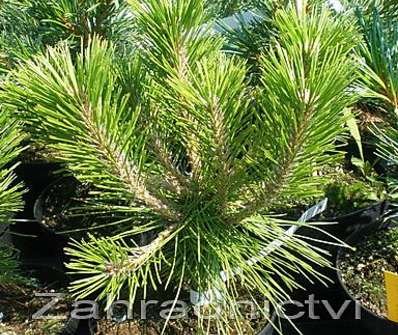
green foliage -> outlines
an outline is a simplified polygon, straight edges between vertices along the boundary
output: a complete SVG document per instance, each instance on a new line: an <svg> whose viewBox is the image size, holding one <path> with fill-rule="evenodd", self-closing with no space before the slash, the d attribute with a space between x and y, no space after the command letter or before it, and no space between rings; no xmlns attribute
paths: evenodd
<svg viewBox="0 0 398 335"><path fill-rule="evenodd" d="M227 17L231 15L235 14L240 11L251 7L252 1L250 0L206 0L205 6L207 11L209 12L212 17L216 17L220 18Z"/></svg>
<svg viewBox="0 0 398 335"><path fill-rule="evenodd" d="M386 112L387 120L396 119L398 111L398 51L396 46L396 42L398 37L398 24L383 16L375 9L370 17L365 16L363 12L358 12L358 20L365 40L358 50L362 67L362 74L360 82L361 94L366 99L366 103L372 107Z"/></svg>
<svg viewBox="0 0 398 335"><path fill-rule="evenodd" d="M354 9L363 11L365 15L371 17L374 10L378 10L382 15L387 17L394 18L398 13L398 3L394 0L340 0L342 4L346 7Z"/></svg>
<svg viewBox="0 0 398 335"><path fill-rule="evenodd" d="M280 33L278 39L272 39L272 49L260 56L261 79L255 88L247 84L247 64L221 52L222 40L202 27L207 17L202 0L132 0L140 43L133 66L127 66L122 59L115 63L115 48L111 43L95 38L75 58L66 45L50 48L46 53L26 62L7 86L3 95L9 106L27 109L26 119L36 130L36 137L48 146L80 181L91 183L94 189L88 202L88 210L123 214L124 218L116 222L120 233L113 236L73 242L66 252L73 258L67 267L83 277L72 284L71 290L80 298L96 293L109 303L127 293L133 302L139 288L173 287L178 292L189 286L202 293L218 290L225 302L225 312L237 316L236 323L222 315L216 325L220 333L243 332L239 320L245 317L234 302L243 294L253 297L257 292L275 305L287 298L291 289L298 287L295 274L325 280L311 265L330 266L323 251L299 236L286 236L284 227L290 223L269 215L272 209L294 201L310 201L323 194L322 188L330 179L325 169L340 159L335 142L344 134L344 108L353 101L346 91L355 78L355 65L349 55L357 42L356 32L351 26L335 21L327 10L314 10L299 18L293 10L277 11L273 23ZM282 239L285 244L256 264L249 264L248 260L259 254L275 239ZM199 316L199 331L208 332L204 314ZM134 74L135 78L125 78L125 74ZM228 280L222 281L221 270ZM143 78L145 84L139 83L137 78ZM287 290L278 285L283 281Z"/></svg>
<svg viewBox="0 0 398 335"><path fill-rule="evenodd" d="M15 160L22 150L19 145L22 141L23 137L19 129L18 123L12 119L12 115L4 111L0 111L0 205L0 224L7 224L15 213L22 208L21 193L21 185L16 183L13 171L15 167Z"/></svg>
<svg viewBox="0 0 398 335"><path fill-rule="evenodd" d="M363 208L369 205L373 202L383 200L382 196L384 189L382 184L376 185L349 177L351 178L345 178L336 181L326 187L326 195L329 200L330 205L328 209L332 216L336 216L348 213L352 213L352 211Z"/></svg>
<svg viewBox="0 0 398 335"><path fill-rule="evenodd" d="M396 200L397 182L397 150L398 130L397 126L398 118L398 53L396 43L398 36L398 26L394 20L385 14L379 9L373 9L372 15L368 15L364 12L358 11L357 15L364 37L364 41L359 50L359 55L362 60L362 64L361 68L362 72L360 83L361 94L364 99L364 103L371 107L373 111L381 111L387 123L377 125L377 127L372 127L372 131L378 141L378 154L386 163L388 191L388 197Z"/></svg>
<svg viewBox="0 0 398 335"><path fill-rule="evenodd" d="M24 59L45 49L46 46L53 46L62 41L68 41L72 48L79 49L81 38L86 45L92 36L98 35L111 40L120 46L132 41L132 15L125 0L51 0L47 1L39 0L5 0L0 2L0 46L2 54L2 65L6 69L19 59Z"/></svg>
<svg viewBox="0 0 398 335"><path fill-rule="evenodd" d="M220 24L222 34L226 41L224 47L225 51L239 56L248 61L250 68L250 72L256 82L261 74L259 61L262 54L267 52L268 49L273 47L272 39L278 38L279 34L278 28L275 24L275 14L280 10L284 8L288 9L294 8L294 1L274 0L253 1L251 8L253 8L251 12L253 17L249 24L244 16L237 15L237 26L230 27L226 24ZM335 19L347 32L351 37L355 29L352 25L352 19L340 17ZM313 0L311 1L306 1L307 11L310 12L326 6L324 2L319 0Z"/></svg>
<svg viewBox="0 0 398 335"><path fill-rule="evenodd" d="M0 285L5 284L13 284L21 282L22 278L16 270L18 265L13 251L8 247L4 245L3 235L15 214L17 212L22 209L22 188L21 184L17 183L15 175L13 171L16 166L15 160L22 150L19 145L24 137L20 132L18 123L14 121L11 114L4 111L0 111L0 225L3 227L0 227Z"/></svg>
<svg viewBox="0 0 398 335"><path fill-rule="evenodd" d="M5 285L17 285L26 284L27 280L20 274L19 266L20 266L19 262L18 262L16 253L11 247L7 246L0 245L0 286Z"/></svg>

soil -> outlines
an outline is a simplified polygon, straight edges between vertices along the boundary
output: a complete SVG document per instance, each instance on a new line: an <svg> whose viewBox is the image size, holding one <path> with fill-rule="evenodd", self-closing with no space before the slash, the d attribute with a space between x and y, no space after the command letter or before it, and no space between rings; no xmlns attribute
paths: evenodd
<svg viewBox="0 0 398 335"><path fill-rule="evenodd" d="M147 335L161 335L164 325L164 321L147 321L144 323L141 321L134 321L119 323L108 321L99 321L96 335L129 335L133 334L140 335L138 334ZM191 335L196 333L196 322L193 318L192 320L176 321L169 322L166 328L165 335ZM244 334L251 335L257 335L265 326L264 319L263 322L253 326L250 321L245 321L242 325L242 329L244 330ZM239 334L236 332L232 332L231 335ZM217 333L216 328L213 333Z"/></svg>
<svg viewBox="0 0 398 335"><path fill-rule="evenodd" d="M2 317L0 321L0 335L52 335L56 334L63 329L65 321L68 316L68 309L66 303L59 303L50 314L64 318L57 320L33 320L32 315L49 302L48 298L42 298L34 296L36 292L48 293L51 289L42 289L28 288L10 285L0 285L0 313Z"/></svg>
<svg viewBox="0 0 398 335"><path fill-rule="evenodd" d="M358 245L356 246L355 250L347 250L340 260L339 268L343 282L351 295L361 302L362 305L376 314L383 317L387 317L387 306L384 276L384 271L388 271L398 273L398 227L394 226L379 231L372 235L370 235Z"/></svg>
<svg viewBox="0 0 398 335"><path fill-rule="evenodd" d="M59 302L51 312L52 316L62 317L62 320L33 320L31 316L50 301L46 298L35 297L35 293L39 292L46 293L51 291L48 289L41 289L23 288L15 286L0 286L0 311L4 316L0 324L0 335L53 335L57 334L64 328L65 322L69 318L68 300ZM136 320L125 322L116 322L105 320L100 320L97 324L97 330L96 335L137 335L141 334L150 335L161 335L165 324L165 320ZM165 335L191 335L196 333L197 321L192 316L188 319L180 320L173 320L167 324ZM267 322L260 318L255 320L246 320L240 323L245 335L256 335L264 328ZM229 334L236 335L235 331Z"/></svg>
<svg viewBox="0 0 398 335"><path fill-rule="evenodd" d="M49 149L44 145L40 145L36 143L31 143L33 142L30 141L26 142L27 148L22 152L21 157L21 161L25 163L49 162L51 161L54 162L54 158L53 155Z"/></svg>
<svg viewBox="0 0 398 335"><path fill-rule="evenodd" d="M155 307L155 310L148 310L148 320L142 320L138 319L121 322L115 322L105 319L98 321L96 335L126 335L130 334L161 335L167 320L159 318L158 310ZM165 330L165 335L189 335L196 334L198 327L198 321L192 308L188 312L186 318L174 320L170 320L167 324ZM256 313L254 318L250 306L241 311L243 315L247 315L246 319L239 321L239 326L245 335L256 335L262 331L268 322L260 312ZM249 301L254 298L257 306L264 306L264 302L259 293L252 298L242 293L241 301ZM218 334L215 321L210 321L209 325L205 320L204 327L210 327L210 334ZM230 329L229 335L235 335L239 333ZM202 307L201 313L206 313L206 307ZM233 328L233 324L234 320L231 319L230 327Z"/></svg>

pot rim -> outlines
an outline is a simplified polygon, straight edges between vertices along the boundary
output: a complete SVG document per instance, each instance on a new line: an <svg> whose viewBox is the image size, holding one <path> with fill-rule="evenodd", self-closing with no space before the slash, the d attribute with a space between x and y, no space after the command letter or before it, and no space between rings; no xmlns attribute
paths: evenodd
<svg viewBox="0 0 398 335"><path fill-rule="evenodd" d="M51 188L60 183L66 181L70 180L75 179L73 176L62 176L53 181L46 186L40 193L34 202L33 209L33 216L35 219L39 224L47 229L49 229L47 226L42 223L43 217L43 202L45 197Z"/></svg>

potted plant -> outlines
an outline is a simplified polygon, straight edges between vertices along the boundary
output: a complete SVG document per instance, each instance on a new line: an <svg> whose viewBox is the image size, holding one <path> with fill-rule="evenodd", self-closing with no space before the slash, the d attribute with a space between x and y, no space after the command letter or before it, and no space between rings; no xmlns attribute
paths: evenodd
<svg viewBox="0 0 398 335"><path fill-rule="evenodd" d="M345 133L343 109L354 100L347 90L355 78L355 67L350 54L357 41L356 30L344 18L336 22L327 9L313 8L307 13L290 9L277 11L274 24L281 33L261 58L262 75L259 85L247 84L246 62L225 55L221 50L222 40L205 29L206 17L202 1L149 0L144 2L132 2L139 41L133 61L120 59L111 43L95 37L75 58L66 45L48 50L14 71L15 76L5 89L4 96L9 107L27 108L25 115L36 130L36 135L78 180L93 186L84 211L107 214L116 231L108 237L91 236L86 240L72 242L66 252L72 258L67 267L80 276L70 287L78 299L95 294L109 310L115 301L126 296L132 305L141 290L172 288L175 295L167 321L183 293L192 288L204 303L196 307L196 332L247 333L249 326L245 314L236 303L241 298L266 298L278 311L278 305L289 297L289 292L298 285L295 276L302 275L323 280L312 265L331 266L322 252L300 236L286 234L286 226L304 224L284 220L272 213L282 205L311 202L323 194L323 185L330 179L329 168L343 157L336 148L336 139ZM276 240L279 247L252 264L251 259L260 255ZM259 311L263 319L270 319L261 307ZM208 315L220 315L209 323Z"/></svg>

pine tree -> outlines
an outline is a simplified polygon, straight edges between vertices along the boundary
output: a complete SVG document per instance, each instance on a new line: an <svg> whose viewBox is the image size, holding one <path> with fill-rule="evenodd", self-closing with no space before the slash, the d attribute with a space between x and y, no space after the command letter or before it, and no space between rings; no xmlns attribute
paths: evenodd
<svg viewBox="0 0 398 335"><path fill-rule="evenodd" d="M286 226L303 224L286 221L273 214L283 204L309 202L323 195L323 185L329 181L328 168L341 158L336 142L344 135L344 109L353 99L348 89L355 78L355 63L350 55L357 42L356 30L346 21L336 21L326 9L314 8L305 15L292 9L278 10L273 20L279 34L260 58L261 73L258 86L247 83L247 62L222 53L223 40L206 29L207 17L202 0L131 0L139 42L133 59L121 60L112 43L97 37L89 41L75 58L67 45L50 48L17 70L3 93L9 108L25 109L28 122L35 127L38 140L47 145L78 180L91 183L93 190L85 211L123 214L121 219L113 223L119 234L73 242L66 251L72 258L68 265L69 269L81 277L72 284L71 289L79 299L94 294L110 303L127 293L132 303L140 288L172 287L177 291L177 298L183 289L191 288L201 293L217 291L224 301L225 313L216 321L219 333L244 332L239 321L245 318L235 303L242 294L252 297L258 293L275 305L289 298L290 290L299 286L294 276L300 275L325 282L326 278L315 270L314 265L330 266L324 251L302 237L285 235ZM282 246L254 264L248 261L262 252L275 240L284 241ZM204 315L199 314L198 332L209 332ZM231 312L236 322L225 319ZM207 308L217 310L218 304L210 304Z"/></svg>

